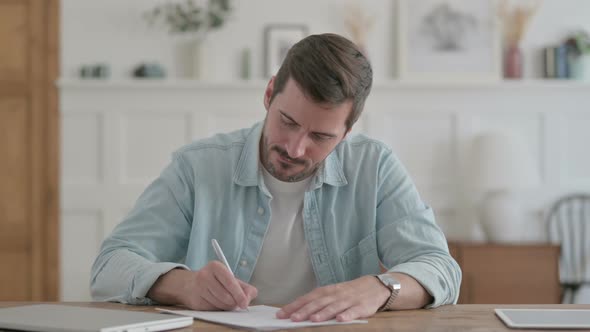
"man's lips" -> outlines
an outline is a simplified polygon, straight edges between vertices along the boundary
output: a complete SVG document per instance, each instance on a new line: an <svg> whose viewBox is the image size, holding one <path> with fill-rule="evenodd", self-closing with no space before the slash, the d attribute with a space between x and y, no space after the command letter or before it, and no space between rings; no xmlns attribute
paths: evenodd
<svg viewBox="0 0 590 332"><path fill-rule="evenodd" d="M292 160L286 158L279 154L278 157L279 161L284 163L291 164L298 164Z"/></svg>

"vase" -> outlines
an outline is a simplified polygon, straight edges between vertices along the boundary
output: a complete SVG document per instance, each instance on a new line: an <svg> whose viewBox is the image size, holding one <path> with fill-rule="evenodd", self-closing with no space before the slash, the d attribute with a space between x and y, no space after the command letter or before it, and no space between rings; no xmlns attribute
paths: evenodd
<svg viewBox="0 0 590 332"><path fill-rule="evenodd" d="M245 48L242 50L241 57L241 66L240 75L241 79L245 80L249 80L251 77L251 53L249 48Z"/></svg>
<svg viewBox="0 0 590 332"><path fill-rule="evenodd" d="M199 80L209 80L212 76L210 62L211 59L208 56L207 38L198 38L193 42L192 49L191 60L192 58L192 78Z"/></svg>
<svg viewBox="0 0 590 332"><path fill-rule="evenodd" d="M176 68L176 75L185 79L196 79L201 80L208 79L209 74L207 65L208 61L207 54L207 39L202 37L196 38L193 36L182 36L176 40L174 59Z"/></svg>
<svg viewBox="0 0 590 332"><path fill-rule="evenodd" d="M590 81L590 54L582 54L571 59L570 66L570 75L572 79L584 81Z"/></svg>
<svg viewBox="0 0 590 332"><path fill-rule="evenodd" d="M523 76L523 58L521 49L518 44L508 46L506 50L504 61L504 77L511 79L521 79Z"/></svg>
<svg viewBox="0 0 590 332"><path fill-rule="evenodd" d="M517 243L521 242L526 232L524 220L524 215L521 203L518 197L511 190L501 190L487 193L481 203L480 210L480 221L484 232L489 242L496 243Z"/></svg>

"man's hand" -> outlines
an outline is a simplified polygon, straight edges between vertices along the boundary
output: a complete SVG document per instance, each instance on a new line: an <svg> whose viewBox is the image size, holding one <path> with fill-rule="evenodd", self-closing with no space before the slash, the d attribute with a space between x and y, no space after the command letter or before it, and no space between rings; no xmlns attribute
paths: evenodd
<svg viewBox="0 0 590 332"><path fill-rule="evenodd" d="M224 264L218 261L213 261L198 271L188 271L180 269L174 269L163 275L156 281L148 293L148 297L163 304L182 305L194 310L233 310L239 307L244 309L248 307L249 303L257 296L257 289L253 286L246 283L234 277Z"/></svg>
<svg viewBox="0 0 590 332"><path fill-rule="evenodd" d="M364 276L354 280L318 288L299 298L287 305L277 312L277 318L290 318L294 321L301 321L310 320L315 322L333 319L340 321L347 321L372 316L389 298L391 291L374 276ZM402 273L391 273L401 284L401 289L391 308L396 310L421 308L433 301L432 297L420 283L410 276Z"/></svg>
<svg viewBox="0 0 590 332"><path fill-rule="evenodd" d="M339 321L347 321L371 316L386 302L392 292L386 287L374 276L364 276L354 280L318 288L299 298L287 305L277 312L277 318L283 319L290 318L294 321L303 321L308 320L316 322L328 320L336 318Z"/></svg>

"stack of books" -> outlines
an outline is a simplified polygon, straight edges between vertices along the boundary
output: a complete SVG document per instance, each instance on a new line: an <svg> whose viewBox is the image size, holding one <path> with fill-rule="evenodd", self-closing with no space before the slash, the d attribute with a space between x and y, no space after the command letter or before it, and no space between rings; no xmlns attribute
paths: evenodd
<svg viewBox="0 0 590 332"><path fill-rule="evenodd" d="M570 73L569 62L569 54L567 45L560 45L553 47L547 47L543 49L544 68L544 72L545 78L550 78L567 79L571 77Z"/></svg>

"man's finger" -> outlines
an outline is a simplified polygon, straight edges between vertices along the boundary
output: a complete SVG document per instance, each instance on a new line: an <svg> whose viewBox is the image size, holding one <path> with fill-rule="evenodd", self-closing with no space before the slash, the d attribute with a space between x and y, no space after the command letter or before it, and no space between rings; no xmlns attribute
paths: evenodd
<svg viewBox="0 0 590 332"><path fill-rule="evenodd" d="M253 286L243 281L238 279L238 284L239 282L240 286L246 295L248 299L248 303L249 302L255 298L256 298L258 294L258 290Z"/></svg>
<svg viewBox="0 0 590 332"><path fill-rule="evenodd" d="M239 283L237 278L235 278L231 272L221 263L217 264L213 270L214 276L233 298L237 306L244 308L248 305L247 297Z"/></svg>
<svg viewBox="0 0 590 332"><path fill-rule="evenodd" d="M334 302L335 298L332 296L325 296L327 297L322 297L309 302L298 310L292 313L290 317L292 321L304 321L308 320L310 316L320 311Z"/></svg>
<svg viewBox="0 0 590 332"><path fill-rule="evenodd" d="M333 319L339 314L343 312L352 306L352 302L341 300L333 301L330 305L326 306L322 309L314 314L310 315L309 320L315 322L319 322Z"/></svg>
<svg viewBox="0 0 590 332"><path fill-rule="evenodd" d="M299 308L305 304L306 303L304 303L298 299L289 304L284 306L276 313L276 317L280 319L286 319L291 317L292 313L299 309Z"/></svg>
<svg viewBox="0 0 590 332"><path fill-rule="evenodd" d="M212 295L216 299L221 302L226 306L234 307L238 306L238 304L233 297L219 281L215 280L215 281L209 284L207 288Z"/></svg>
<svg viewBox="0 0 590 332"><path fill-rule="evenodd" d="M355 305L355 306L349 308L343 312L337 315L336 316L336 320L340 322L343 322L353 320L359 318L363 318L367 315L363 315L364 309L363 307L359 305Z"/></svg>
<svg viewBox="0 0 590 332"><path fill-rule="evenodd" d="M213 305L216 309L223 310L231 310L236 307L235 305L231 306L226 304L219 299L209 288L206 288L204 293L202 296L206 301Z"/></svg>
<svg viewBox="0 0 590 332"><path fill-rule="evenodd" d="M200 303L198 307L195 307L189 306L190 309L197 310L217 310L222 309L212 303L205 298L212 296L208 293L206 297L203 293L199 297L199 299ZM205 304L203 308L203 303ZM205 292L207 292L206 289Z"/></svg>
<svg viewBox="0 0 590 332"><path fill-rule="evenodd" d="M310 292L305 295L298 298L294 301L284 306L276 313L276 317L280 319L290 318L292 314L308 303L319 297L317 289Z"/></svg>
<svg viewBox="0 0 590 332"><path fill-rule="evenodd" d="M240 285L239 279L234 276L223 264L217 262L213 269L213 274L218 281L222 285L233 298L237 306L241 308L246 308L248 305L248 298L246 294Z"/></svg>

